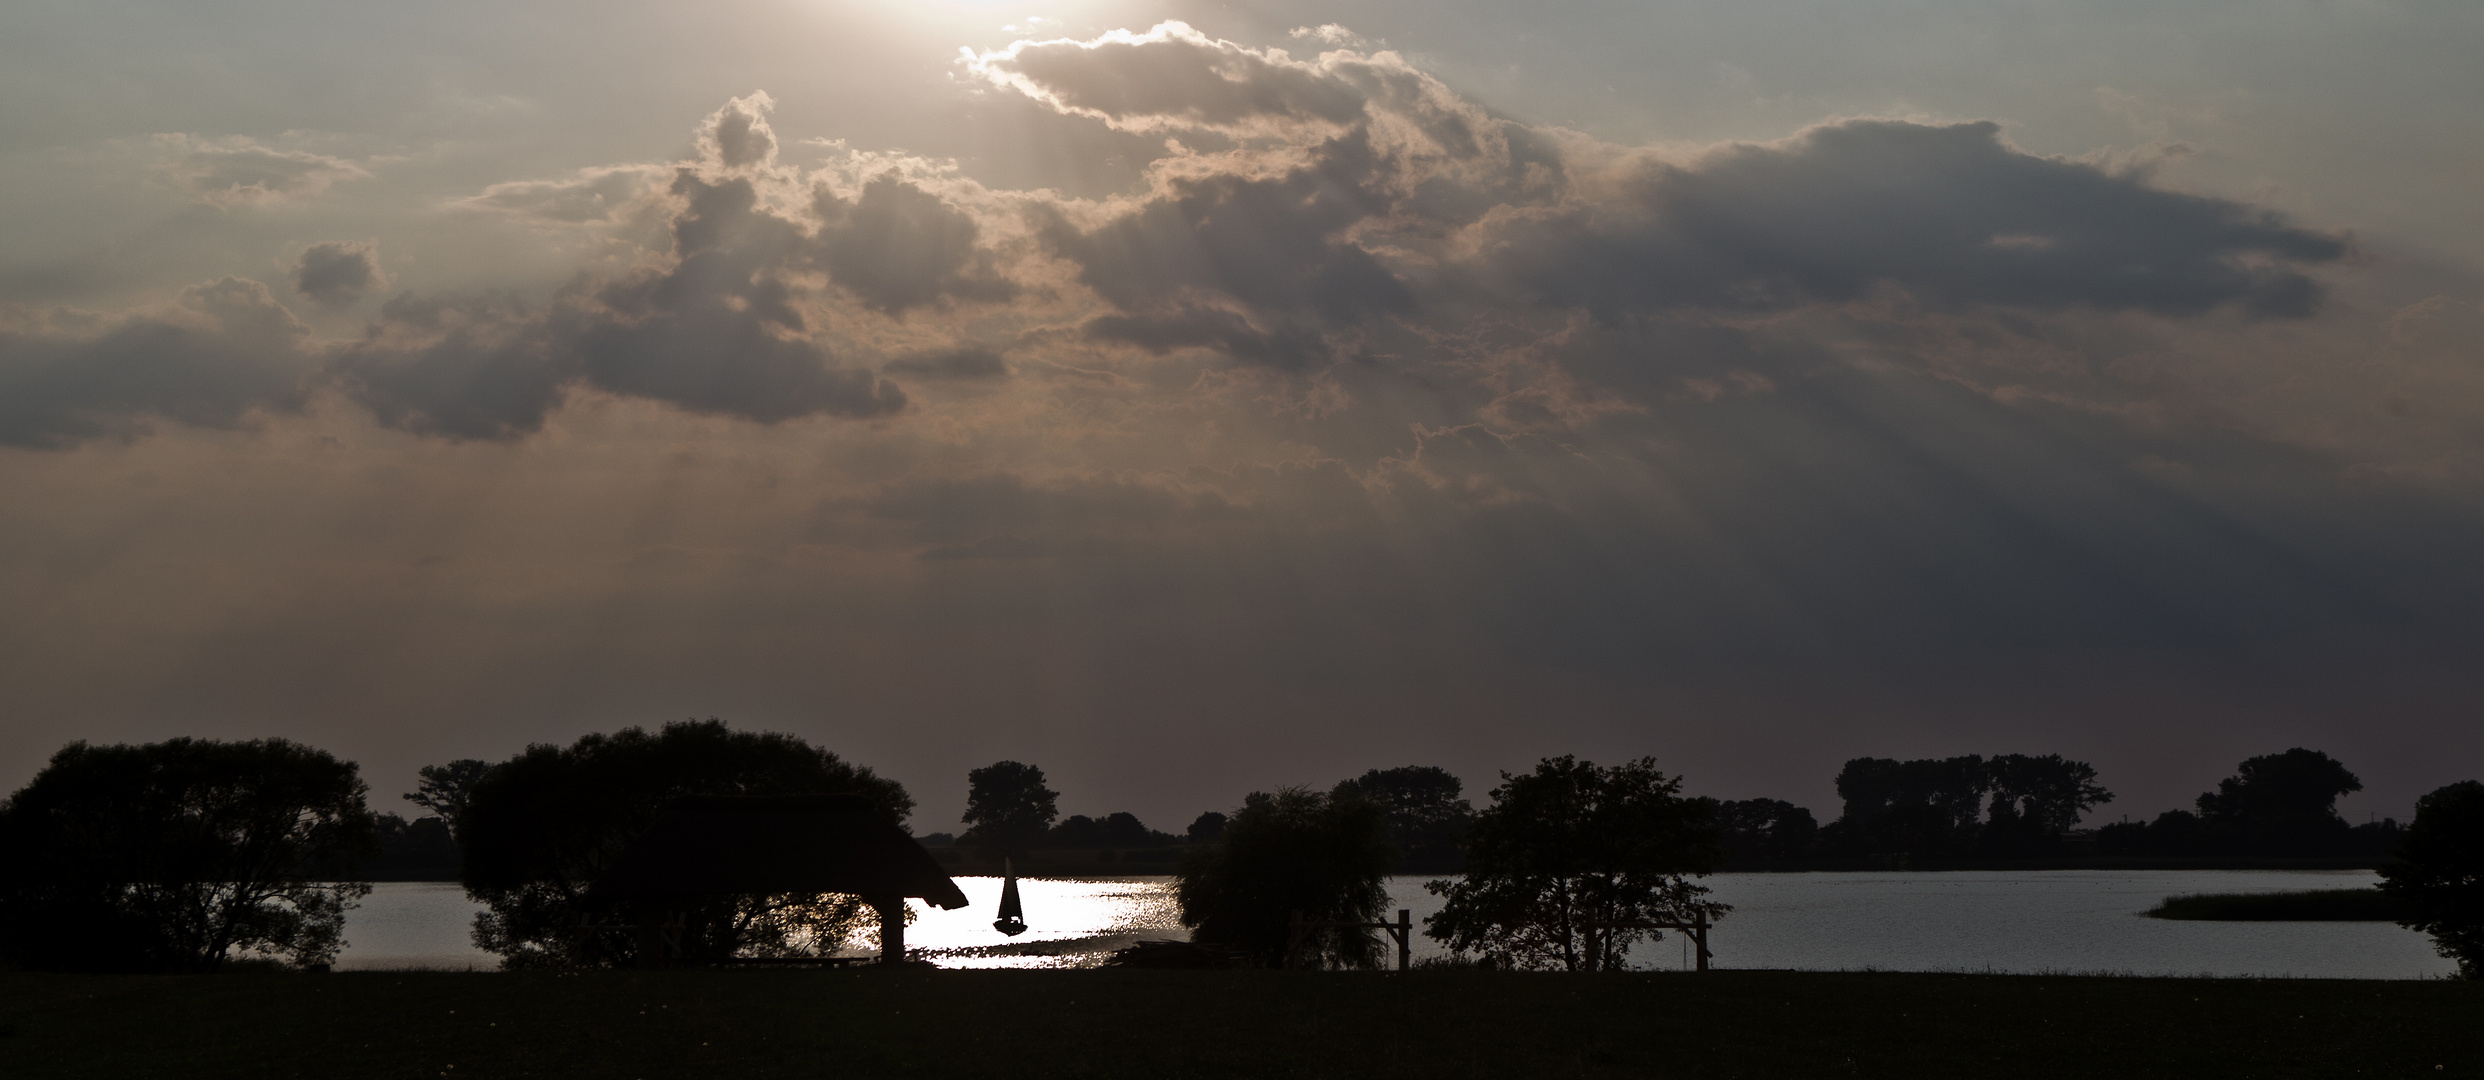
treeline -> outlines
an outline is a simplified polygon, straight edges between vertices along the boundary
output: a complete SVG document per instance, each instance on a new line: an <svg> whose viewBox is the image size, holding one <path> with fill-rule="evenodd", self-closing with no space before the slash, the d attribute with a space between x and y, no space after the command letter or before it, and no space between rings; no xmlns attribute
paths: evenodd
<svg viewBox="0 0 2484 1080"><path fill-rule="evenodd" d="M1095 861L1169 863L1180 858L1184 849L1221 841L1230 816L1217 810L1200 813L1179 836L1149 829L1133 813L1116 812L1099 819L1081 815L1059 818L1058 797L1039 766L1004 760L969 772L969 803L962 822L970 827L961 835L939 832L918 837L925 845L955 861L968 852L986 861L1056 857L1065 852L1094 852ZM1375 769L1337 784L1331 792L1370 801L1380 807L1387 827L1387 865L1392 873L1454 872L1462 867L1464 833L1477 812L1462 795L1462 781L1442 768L1427 766ZM1272 796L1253 792L1244 805Z"/></svg>
<svg viewBox="0 0 2484 1080"><path fill-rule="evenodd" d="M1591 970L1617 965L1651 920L1724 915L1687 878L1720 869L1879 866L1922 869L2093 852L2299 856L2379 851L2403 837L2389 887L2406 891L2415 919L2472 973L2484 955L2484 784L2453 785L2425 797L2414 825L2347 826L2333 804L2361 782L2327 755L2301 749L2249 759L2187 811L2079 834L2080 817L2112 798L2089 765L2052 755L1849 761L1836 780L1844 812L1826 827L1787 801L1694 798L1646 759L1607 768L1562 757L1501 781L1478 812L1455 776L1430 765L1372 770L1329 787L1250 794L1228 812L1203 812L1177 840L1124 813L1062 819L1041 768L1010 761L971 771L961 847L988 859L1023 858L1058 843L1174 853L1186 925L1267 959L1290 949L1292 914L1359 925L1376 921L1386 873L1456 871L1464 877L1430 883L1447 904L1425 932L1495 963ZM237 958L319 967L339 953L344 911L392 871L453 866L478 905L473 939L512 968L628 965L637 942L590 893L612 860L683 795L858 795L892 826L904 826L916 804L903 786L792 735L735 731L712 719L586 735L569 745L536 744L500 763L468 759L426 767L408 800L429 813L413 820L373 813L355 764L292 742L176 739L142 746L70 745L0 807L0 963L95 970L212 969ZM796 957L836 950L871 923L858 897L830 895L719 895L666 913L686 957ZM1376 963L1369 933L1324 932L1308 948L1325 963Z"/></svg>
<svg viewBox="0 0 2484 1080"><path fill-rule="evenodd" d="M2245 760L2190 810L2169 810L2152 821L2110 824L2091 831L2078 828L2082 817L2113 798L2089 764L2053 755L1964 756L1906 761L1863 757L1846 762L1835 781L1843 812L1823 827L1806 808L1770 798L1717 803L1717 819L1728 868L1806 869L1875 866L1899 868L2074 859L2382 859L2396 849L2404 829L2393 819L2351 827L2335 810L2336 799L2363 787L2350 770L2321 752L2296 748Z"/></svg>

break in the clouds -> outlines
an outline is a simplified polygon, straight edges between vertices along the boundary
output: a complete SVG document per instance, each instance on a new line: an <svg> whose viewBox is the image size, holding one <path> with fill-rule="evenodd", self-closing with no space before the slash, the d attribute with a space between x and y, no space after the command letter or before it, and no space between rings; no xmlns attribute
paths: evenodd
<svg viewBox="0 0 2484 1080"><path fill-rule="evenodd" d="M529 703L727 700L783 716L809 709L999 757L1026 723L1079 747L1147 746L1178 760L1198 739L1271 770L1350 727L1539 752L1643 753L1648 730L1724 760L1741 737L1870 754L2078 750L2087 732L2136 759L2182 707L2250 735L2247 701L2318 731L2321 694L2383 693L2435 727L2463 683L2426 650L2476 638L2471 551L2484 405L2473 297L2378 305L2365 277L2392 253L2310 203L2195 186L2116 147L2038 154L1990 119L1816 115L1751 140L1638 142L1510 115L1340 24L1308 22L1276 49L1173 24L968 51L954 66L957 108L1027 116L1146 156L1118 191L1006 185L968 165L798 129L776 86L683 105L670 139L633 158L550 159L404 201L411 220L484 231L569 259L555 283L519 283L404 231L323 220L208 283L107 311L12 308L0 334L1 466L65 477L233 431L217 453L248 457L315 431L318 454L182 476L230 497L192 507L222 575L191 576L175 537L130 534L127 574L16 585L16 610L137 610L146 587L168 590L152 661L222 704L284 697L233 641L326 655L320 706L352 714L360 680L447 713L467 693ZM273 207L379 177L353 162L251 141L182 139L168 168L188 206ZM261 548L228 542L259 507L350 502L352 520ZM0 512L0 550L70 566L69 536ZM304 572L322 589L217 590ZM2269 689L2309 671L2331 680L2317 693Z"/></svg>

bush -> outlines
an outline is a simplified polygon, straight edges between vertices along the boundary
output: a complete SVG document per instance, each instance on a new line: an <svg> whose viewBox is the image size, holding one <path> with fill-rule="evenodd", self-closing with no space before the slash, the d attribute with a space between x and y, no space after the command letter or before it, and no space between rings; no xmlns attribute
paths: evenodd
<svg viewBox="0 0 2484 1080"><path fill-rule="evenodd" d="M72 743L0 809L0 846L7 876L0 879L0 953L29 967L93 970L214 970L239 955L256 954L296 965L327 964L341 948L342 913L370 887L350 879L354 862L376 850L376 827L356 765L281 739L227 742L183 738L139 746Z"/></svg>
<svg viewBox="0 0 2484 1080"><path fill-rule="evenodd" d="M1344 788L1326 795L1296 787L1270 794L1254 793L1228 819L1217 844L1191 849L1176 874L1182 924L1192 928L1194 942L1241 948L1269 967L1284 964L1295 914L1312 921L1377 922L1388 900L1384 878L1395 860L1385 808ZM1374 931L1330 928L1313 933L1295 959L1317 964L1353 967L1377 967L1383 951Z"/></svg>

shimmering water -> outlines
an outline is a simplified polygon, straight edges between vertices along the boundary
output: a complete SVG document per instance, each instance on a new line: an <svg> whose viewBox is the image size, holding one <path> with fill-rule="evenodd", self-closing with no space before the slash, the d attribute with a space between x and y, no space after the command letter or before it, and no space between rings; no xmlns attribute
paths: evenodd
<svg viewBox="0 0 2484 1080"><path fill-rule="evenodd" d="M2440 977L2453 971L2423 936L2386 923L2235 923L2162 921L2137 916L2167 895L2203 892L2266 892L2365 886L2374 880L2369 872L2133 871L1721 874L1705 880L1734 910L1712 933L1711 948L1720 967L2116 973L2179 975L2405 978ZM1020 880L1029 931L1013 940L990 928L1002 883L997 878L958 878L971 903L956 912L918 907L907 943L927 958L947 967L1032 967L1092 965L1110 951L1142 938L1183 938L1167 877ZM475 908L455 884L381 883L348 920L342 968L491 967L495 958L472 948L467 936ZM1418 922L1440 908L1418 876L1391 879L1392 909L1409 908ZM1671 936L1633 955L1639 967L1687 967L1684 945ZM1418 932L1414 952L1418 960L1442 951Z"/></svg>

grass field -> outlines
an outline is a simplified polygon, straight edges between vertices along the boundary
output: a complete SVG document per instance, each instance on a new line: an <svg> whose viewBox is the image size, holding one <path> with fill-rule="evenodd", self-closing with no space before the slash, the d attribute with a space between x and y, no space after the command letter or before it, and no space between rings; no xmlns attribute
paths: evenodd
<svg viewBox="0 0 2484 1080"><path fill-rule="evenodd" d="M2274 893L2240 893L2198 894L2170 897L2143 914L2161 919L2233 921L2397 921L2406 916L2404 904L2394 897L2371 888Z"/></svg>
<svg viewBox="0 0 2484 1080"><path fill-rule="evenodd" d="M1737 972L1576 976L1451 970L1398 973L872 970L868 971L702 971L579 975L376 973L123 977L0 974L0 1075L16 1080L55 1077L522 1077L709 1078L824 1077L1695 1077L2473 1077L2484 1073L2484 983Z"/></svg>

